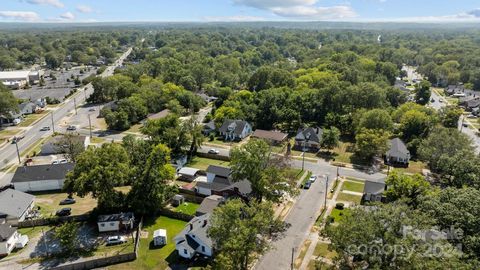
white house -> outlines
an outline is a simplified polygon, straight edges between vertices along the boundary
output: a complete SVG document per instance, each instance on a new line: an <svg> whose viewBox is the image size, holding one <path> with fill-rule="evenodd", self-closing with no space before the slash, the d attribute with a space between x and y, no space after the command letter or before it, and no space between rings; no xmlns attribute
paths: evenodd
<svg viewBox="0 0 480 270"><path fill-rule="evenodd" d="M225 197L232 195L239 195L246 196L251 193L251 183L247 180L233 182L231 178L231 169L227 167L218 166L214 165L210 165L206 170L207 174L207 181L197 181L195 188L197 193L207 196L214 195L219 195Z"/></svg>
<svg viewBox="0 0 480 270"><path fill-rule="evenodd" d="M30 166L26 166L18 167L13 177L11 182L16 190L27 192L47 191L60 190L62 189L65 181L66 174L74 168L74 163L66 163L64 164L53 164Z"/></svg>
<svg viewBox="0 0 480 270"><path fill-rule="evenodd" d="M384 193L386 189L386 186L384 180L378 181L371 181L367 180L365 182L363 194L363 199L364 201L375 202L381 202L384 198Z"/></svg>
<svg viewBox="0 0 480 270"><path fill-rule="evenodd" d="M211 257L213 254L213 244L211 239L207 236L207 231L210 226L210 214L206 214L199 217L194 217L178 235L174 239L177 251L180 256L187 259L191 259L196 255Z"/></svg>
<svg viewBox="0 0 480 270"><path fill-rule="evenodd" d="M18 233L16 228L8 224L0 224L0 257L9 255L15 248L23 248L27 244L29 240L28 236Z"/></svg>
<svg viewBox="0 0 480 270"><path fill-rule="evenodd" d="M395 165L408 166L410 158L410 153L403 141L398 138L393 138L395 139L390 140L390 149L386 152L385 157L385 163L391 165Z"/></svg>
<svg viewBox="0 0 480 270"><path fill-rule="evenodd" d="M108 232L124 230L129 230L133 229L135 220L133 212L126 212L128 213L123 213L107 215L99 215L97 222L99 232Z"/></svg>
<svg viewBox="0 0 480 270"><path fill-rule="evenodd" d="M153 242L155 246L159 246L166 245L167 243L167 231L164 229L157 229L159 230L155 230L153 234Z"/></svg>
<svg viewBox="0 0 480 270"><path fill-rule="evenodd" d="M219 134L223 137L225 141L238 141L242 140L251 134L252 134L252 127L248 122L241 120L229 120L227 119L218 130Z"/></svg>
<svg viewBox="0 0 480 270"><path fill-rule="evenodd" d="M11 189L6 189L0 193L0 224L3 223L15 224L19 222L24 221L31 211L34 205L35 196L17 190Z"/></svg>

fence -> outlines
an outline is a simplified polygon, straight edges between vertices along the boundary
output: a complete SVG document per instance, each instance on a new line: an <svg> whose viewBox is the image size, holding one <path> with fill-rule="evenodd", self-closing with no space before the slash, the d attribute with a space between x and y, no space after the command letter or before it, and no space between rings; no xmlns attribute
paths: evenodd
<svg viewBox="0 0 480 270"><path fill-rule="evenodd" d="M164 208L165 209L161 209L159 212L161 215L175 219L177 219L188 222L192 219L194 218L194 216L179 212L172 211L168 209Z"/></svg>
<svg viewBox="0 0 480 270"><path fill-rule="evenodd" d="M12 225L15 226L15 225L19 228L24 228L40 226L55 224L57 224L61 222L70 221L81 222L89 220L90 216L87 214L83 215L75 215L73 216L59 217L43 218L39 219L25 220Z"/></svg>

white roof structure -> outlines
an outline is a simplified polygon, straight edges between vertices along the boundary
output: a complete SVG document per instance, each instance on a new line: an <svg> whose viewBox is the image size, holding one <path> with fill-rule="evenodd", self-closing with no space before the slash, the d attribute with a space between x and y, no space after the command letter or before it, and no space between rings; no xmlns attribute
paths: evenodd
<svg viewBox="0 0 480 270"><path fill-rule="evenodd" d="M153 236L154 238L159 237L167 237L167 231L164 229L157 229L159 230L155 230L153 234Z"/></svg>
<svg viewBox="0 0 480 270"><path fill-rule="evenodd" d="M18 71L6 71L0 72L0 80L28 80L28 78L30 71L28 70L22 70Z"/></svg>
<svg viewBox="0 0 480 270"><path fill-rule="evenodd" d="M195 176L196 174L199 170L199 169L188 167L183 167L178 171L178 175L179 174L190 176Z"/></svg>

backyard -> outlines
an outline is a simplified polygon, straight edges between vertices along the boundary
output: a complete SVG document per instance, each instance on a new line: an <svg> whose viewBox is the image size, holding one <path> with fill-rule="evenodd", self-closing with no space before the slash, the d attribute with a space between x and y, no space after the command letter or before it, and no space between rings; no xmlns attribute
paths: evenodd
<svg viewBox="0 0 480 270"><path fill-rule="evenodd" d="M201 157L196 156L185 166L187 166L199 169L205 171L208 167L210 165L224 166L225 167L229 166L229 162L220 160L212 159Z"/></svg>
<svg viewBox="0 0 480 270"><path fill-rule="evenodd" d="M60 201L66 199L69 194L60 192L58 193L46 193L36 194L35 201L36 206L40 207L40 213L45 216L55 215L55 212L60 209L66 207L70 207L72 210L72 215L78 215L85 214L89 212L94 209L97 205L97 201L89 195L82 198L74 195L73 197L76 201L76 203L68 205L59 205Z"/></svg>
<svg viewBox="0 0 480 270"><path fill-rule="evenodd" d="M195 215L196 211L200 205L195 203L189 202L185 202L177 207L172 207L171 209L176 212L180 212L191 216Z"/></svg>

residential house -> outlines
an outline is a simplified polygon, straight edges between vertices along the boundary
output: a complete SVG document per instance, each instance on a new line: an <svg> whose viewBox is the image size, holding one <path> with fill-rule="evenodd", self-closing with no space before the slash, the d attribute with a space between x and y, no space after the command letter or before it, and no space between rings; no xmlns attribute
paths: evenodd
<svg viewBox="0 0 480 270"><path fill-rule="evenodd" d="M394 84L394 88L396 88L406 92L407 92L411 91L407 88L407 83L404 81L398 78L397 78Z"/></svg>
<svg viewBox="0 0 480 270"><path fill-rule="evenodd" d="M224 197L235 196L248 196L251 192L251 184L248 180L244 180L236 182L233 182L231 178L231 169L226 167L218 166L214 165L210 165L206 171L207 173L206 182L198 181L196 184L196 192L202 195L208 196L213 195L219 195Z"/></svg>
<svg viewBox="0 0 480 270"><path fill-rule="evenodd" d="M35 103L31 102L24 102L18 105L20 114L24 115L33 114L37 112L38 108L38 107Z"/></svg>
<svg viewBox="0 0 480 270"><path fill-rule="evenodd" d="M366 180L365 183L363 193L363 201L370 202L382 202L385 200L384 193L386 189L386 186L384 181L383 180L379 181L372 181Z"/></svg>
<svg viewBox="0 0 480 270"><path fill-rule="evenodd" d="M286 141L288 134L277 131L270 131L258 129L252 134L252 138L264 139L272 144L277 145L282 143Z"/></svg>
<svg viewBox="0 0 480 270"><path fill-rule="evenodd" d="M464 109L468 111L472 111L476 108L480 107L480 96L478 96L474 94L475 95L471 95L459 98L459 106L464 108Z"/></svg>
<svg viewBox="0 0 480 270"><path fill-rule="evenodd" d="M16 224L25 220L28 216L33 208L35 196L13 189L9 188L0 192L0 224L3 223Z"/></svg>
<svg viewBox="0 0 480 270"><path fill-rule="evenodd" d="M299 150L306 151L317 151L320 149L320 145L322 140L323 131L321 128L317 127L316 128L310 127L306 127L308 128L301 128L299 129L295 138L295 143L294 147Z"/></svg>
<svg viewBox="0 0 480 270"><path fill-rule="evenodd" d="M214 122L213 120L209 122L204 124L203 127L202 133L206 136L208 136L212 133L216 131L216 127Z"/></svg>
<svg viewBox="0 0 480 270"><path fill-rule="evenodd" d="M200 175L200 170L195 168L187 167L182 167L178 172L179 177L178 178L179 180L191 182Z"/></svg>
<svg viewBox="0 0 480 270"><path fill-rule="evenodd" d="M386 152L385 157L385 163L389 165L396 166L401 166L408 167L409 162L410 158L410 153L405 144L402 140L398 138L395 138L389 141L390 146L389 150Z"/></svg>
<svg viewBox="0 0 480 270"><path fill-rule="evenodd" d="M210 214L206 214L201 216L193 218L178 235L174 237L175 246L179 256L186 259L191 259L195 256L204 256L211 257L213 254L213 243L211 239L207 234L207 231L210 226Z"/></svg>
<svg viewBox="0 0 480 270"><path fill-rule="evenodd" d="M453 95L457 93L457 94L462 93L464 93L465 88L464 85L460 84L456 84L458 85L449 85L445 88L444 92L448 95Z"/></svg>
<svg viewBox="0 0 480 270"><path fill-rule="evenodd" d="M219 205L225 201L224 197L217 195L211 195L203 199L202 203L200 205L197 209L195 215L199 216L207 214L212 214L214 209Z"/></svg>
<svg viewBox="0 0 480 270"><path fill-rule="evenodd" d="M66 163L64 164L52 164L18 167L13 177L11 182L16 190L27 192L49 191L60 190L62 189L66 178L66 174L74 168L74 163Z"/></svg>
<svg viewBox="0 0 480 270"><path fill-rule="evenodd" d="M128 231L133 229L135 220L134 215L131 211L126 213L123 213L106 215L102 215L98 216L97 223L99 232L109 232Z"/></svg>
<svg viewBox="0 0 480 270"><path fill-rule="evenodd" d="M15 248L23 248L28 242L28 236L18 233L16 228L11 226L10 224L0 224L0 257L6 256L10 254Z"/></svg>
<svg viewBox="0 0 480 270"><path fill-rule="evenodd" d="M248 122L241 120L225 120L221 127L218 130L219 134L223 137L225 141L240 141L249 136L252 132L252 127Z"/></svg>
<svg viewBox="0 0 480 270"><path fill-rule="evenodd" d="M149 114L147 117L148 120L156 120L164 118L170 114L171 113L169 109L165 109L157 113L153 114Z"/></svg>
<svg viewBox="0 0 480 270"><path fill-rule="evenodd" d="M61 135L59 135L49 139L48 141L44 143L41 149L41 155L50 155L63 154L68 145L62 145L63 143L68 143L65 141L65 136ZM90 136L73 135L68 138L72 141L71 142L67 142L70 144L71 143L77 145L77 144L81 146L85 149L89 146L90 142Z"/></svg>

